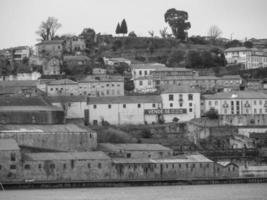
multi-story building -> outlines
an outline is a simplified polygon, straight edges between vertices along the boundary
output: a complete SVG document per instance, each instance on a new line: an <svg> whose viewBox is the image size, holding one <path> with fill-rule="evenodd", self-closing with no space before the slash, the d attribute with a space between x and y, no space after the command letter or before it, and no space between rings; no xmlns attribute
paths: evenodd
<svg viewBox="0 0 267 200"><path fill-rule="evenodd" d="M30 56L31 50L30 52L30 47L24 46L20 46L22 47L17 47L13 49L13 57L14 61L18 61L20 62L25 58L29 58Z"/></svg>
<svg viewBox="0 0 267 200"><path fill-rule="evenodd" d="M246 88L252 90L262 90L263 88L262 80L258 79L248 79L250 80L246 80Z"/></svg>
<svg viewBox="0 0 267 200"><path fill-rule="evenodd" d="M44 75L58 75L60 74L60 70L61 68L62 62L59 58L55 57L50 57L52 58L44 58L42 61L42 70Z"/></svg>
<svg viewBox="0 0 267 200"><path fill-rule="evenodd" d="M73 36L75 37L73 37L66 39L66 45L65 47L67 52L71 53L76 52L84 51L86 48L85 40L81 37Z"/></svg>
<svg viewBox="0 0 267 200"><path fill-rule="evenodd" d="M63 53L65 44L64 40L45 40L47 41L43 41L37 44L36 43L37 51L37 55L41 57L54 56L61 57Z"/></svg>
<svg viewBox="0 0 267 200"><path fill-rule="evenodd" d="M80 81L79 82L79 87L80 95L99 96L124 96L124 78L120 76L102 75L94 76L96 75L91 75Z"/></svg>
<svg viewBox="0 0 267 200"><path fill-rule="evenodd" d="M46 92L48 96L75 96L79 95L79 87L78 82L73 81L69 79L63 79L59 80L53 80L47 83L46 88Z"/></svg>
<svg viewBox="0 0 267 200"><path fill-rule="evenodd" d="M86 56L80 55L73 56L71 55L67 55L69 56L64 56L63 58L64 64L66 64L68 66L75 66L84 65L88 65L90 61L90 58Z"/></svg>
<svg viewBox="0 0 267 200"><path fill-rule="evenodd" d="M180 121L188 121L194 118L199 118L200 116L200 92L195 89L194 89L187 87L180 87L172 86L174 87L169 87L165 90L163 91L161 95L162 103L163 117L165 122L173 122L175 117L176 118Z"/></svg>
<svg viewBox="0 0 267 200"><path fill-rule="evenodd" d="M263 68L267 67L267 52L261 51L252 51L247 57L245 68L246 69L250 69Z"/></svg>
<svg viewBox="0 0 267 200"><path fill-rule="evenodd" d="M267 122L266 118L267 116L267 95L263 93L254 91L234 91L236 92L220 93L209 95L204 95L204 106L203 111L206 112L211 109L215 109L217 111L220 118L220 122L223 124L244 125L265 125Z"/></svg>
<svg viewBox="0 0 267 200"><path fill-rule="evenodd" d="M234 90L239 90L240 88L241 82L242 84L242 79L240 75L228 75L220 77L219 78L217 82L218 88L219 89L221 89L226 92Z"/></svg>

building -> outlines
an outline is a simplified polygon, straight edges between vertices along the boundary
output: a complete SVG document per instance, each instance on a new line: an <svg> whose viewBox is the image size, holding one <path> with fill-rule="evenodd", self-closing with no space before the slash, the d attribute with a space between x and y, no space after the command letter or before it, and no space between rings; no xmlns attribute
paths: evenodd
<svg viewBox="0 0 267 200"><path fill-rule="evenodd" d="M6 124L0 126L0 139L15 139L20 146L33 148L39 149L43 149L57 152L60 151L81 152L86 151L90 151L94 150L97 146L97 136L96 132L88 128L82 128L74 124L60 124L38 125L23 125Z"/></svg>
<svg viewBox="0 0 267 200"><path fill-rule="evenodd" d="M0 81L7 81L20 80L18 81L23 80L38 80L41 76L42 75L38 72L33 72L29 73L17 73L17 75L11 75L3 77L4 76L0 76Z"/></svg>
<svg viewBox="0 0 267 200"><path fill-rule="evenodd" d="M246 88L249 90L262 90L263 88L262 80L258 79L248 79L250 80L246 80Z"/></svg>
<svg viewBox="0 0 267 200"><path fill-rule="evenodd" d="M94 152L70 152L48 153L28 153L24 154L23 167L23 175L24 179L28 180L43 181L71 181L94 180L106 180L110 178L110 174L111 162L109 157L102 152L92 151Z"/></svg>
<svg viewBox="0 0 267 200"><path fill-rule="evenodd" d="M255 48L237 47L233 47L225 50L225 57L226 59L229 64L237 64L239 63L244 65L245 69L253 69L258 68L267 67L267 54L263 50Z"/></svg>
<svg viewBox="0 0 267 200"><path fill-rule="evenodd" d="M191 87L182 87L172 86L162 91L161 95L162 105L162 116L165 122L172 122L176 118L180 121L188 121L194 118L199 118L200 116L200 93L198 90L190 88Z"/></svg>
<svg viewBox="0 0 267 200"><path fill-rule="evenodd" d="M115 58L116 57L112 58L103 57L104 63L105 65L109 65L113 66L118 65L121 63L125 63L129 65L131 65L131 60L124 58L119 57Z"/></svg>
<svg viewBox="0 0 267 200"><path fill-rule="evenodd" d="M20 170L21 155L19 146L18 145L15 140L11 139L0 139L0 182L5 181L12 181L16 180L20 178L21 171Z"/></svg>
<svg viewBox="0 0 267 200"><path fill-rule="evenodd" d="M60 68L61 70L62 61L57 57L52 57L50 58L45 58L42 62L42 67L43 75L57 75L61 74Z"/></svg>
<svg viewBox="0 0 267 200"><path fill-rule="evenodd" d="M120 144L104 143L100 143L98 146L99 149L107 154L112 157L135 158L133 159L152 158L161 158L168 157L173 155L173 151L171 149L158 144L140 144L134 143Z"/></svg>
<svg viewBox="0 0 267 200"><path fill-rule="evenodd" d="M228 75L220 77L217 84L218 84L218 89L222 89L220 90L227 92L234 90L239 90L240 88L241 82L242 84L242 79L240 75Z"/></svg>
<svg viewBox="0 0 267 200"><path fill-rule="evenodd" d="M65 65L68 66L75 66L88 65L90 61L90 58L86 56L81 55L77 55L73 56L71 55L67 55L69 56L64 56L63 59Z"/></svg>
<svg viewBox="0 0 267 200"><path fill-rule="evenodd" d="M58 80L54 80L50 81L46 84L46 92L48 96L75 96L79 95L79 87L78 82L73 81L69 79L62 79Z"/></svg>
<svg viewBox="0 0 267 200"><path fill-rule="evenodd" d="M251 91L237 91L233 92L223 93L219 93L212 95L204 95L204 113L212 109L216 109L220 117L221 124L242 125L266 125L266 120L265 120L267 112L267 95L261 92Z"/></svg>
<svg viewBox="0 0 267 200"><path fill-rule="evenodd" d="M22 62L24 58L29 58L31 53L30 47L26 46L20 46L22 47L17 47L13 49L12 48L13 54L13 59L16 63L16 61L18 62Z"/></svg>
<svg viewBox="0 0 267 200"><path fill-rule="evenodd" d="M0 97L0 124L61 124L65 122L63 110L57 107L49 105L46 101L40 97L15 97Z"/></svg>
<svg viewBox="0 0 267 200"><path fill-rule="evenodd" d="M103 75L107 74L107 70L103 68L93 68L92 73L94 75Z"/></svg>
<svg viewBox="0 0 267 200"><path fill-rule="evenodd" d="M153 80L152 71L154 71L158 69L166 68L167 67L163 64L157 63L143 63L141 64L132 64L130 65L132 76L132 80L133 78L135 88L134 91L142 93L153 92L156 90Z"/></svg>
<svg viewBox="0 0 267 200"><path fill-rule="evenodd" d="M124 124L135 124L154 123L158 123L159 117L157 113L152 111L157 110L161 107L161 101L160 96L122 96L120 97L90 97L88 100L88 114L87 118L90 124L97 125L101 124L101 122L105 121L111 124L117 124L115 125Z"/></svg>
<svg viewBox="0 0 267 200"><path fill-rule="evenodd" d="M122 76L110 75L91 75L79 81L79 89L80 95L97 96L124 96L124 79Z"/></svg>
<svg viewBox="0 0 267 200"><path fill-rule="evenodd" d="M43 41L37 44L36 45L37 51L37 55L40 57L49 57L54 56L61 57L63 53L65 47L65 43L64 40L45 40L47 41Z"/></svg>
<svg viewBox="0 0 267 200"><path fill-rule="evenodd" d="M81 37L73 36L74 37L67 38L66 41L66 45L65 47L67 52L71 53L76 52L80 52L85 50L86 48L85 40Z"/></svg>

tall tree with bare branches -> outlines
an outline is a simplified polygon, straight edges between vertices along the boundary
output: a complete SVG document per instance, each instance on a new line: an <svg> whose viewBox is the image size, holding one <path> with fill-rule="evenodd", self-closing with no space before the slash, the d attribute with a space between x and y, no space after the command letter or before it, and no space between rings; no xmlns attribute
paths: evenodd
<svg viewBox="0 0 267 200"><path fill-rule="evenodd" d="M57 30L61 27L61 25L55 17L48 17L48 19L47 20L42 22L39 28L36 32L40 37L41 42L42 41L47 40L52 40L54 39L56 35L55 35Z"/></svg>
<svg viewBox="0 0 267 200"><path fill-rule="evenodd" d="M222 32L220 28L218 26L214 25L213 25L209 28L208 33L208 35L212 41L214 41L221 36Z"/></svg>

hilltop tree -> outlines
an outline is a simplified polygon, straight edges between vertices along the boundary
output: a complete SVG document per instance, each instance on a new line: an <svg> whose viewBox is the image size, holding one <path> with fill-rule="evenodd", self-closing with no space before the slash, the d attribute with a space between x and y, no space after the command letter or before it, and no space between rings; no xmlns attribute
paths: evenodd
<svg viewBox="0 0 267 200"><path fill-rule="evenodd" d="M120 23L118 23L115 31L116 34L120 34L121 32L121 28Z"/></svg>
<svg viewBox="0 0 267 200"><path fill-rule="evenodd" d="M95 29L89 28L84 28L81 34L79 35L84 38L86 46L86 48L91 48L95 43L95 38L96 34L94 30Z"/></svg>
<svg viewBox="0 0 267 200"><path fill-rule="evenodd" d="M242 42L241 42L238 40L234 40L227 42L225 45L226 48L234 47L238 47L242 46Z"/></svg>
<svg viewBox="0 0 267 200"><path fill-rule="evenodd" d="M128 33L128 31L127 24L125 19L123 19L120 27L120 33L124 34L123 35Z"/></svg>
<svg viewBox="0 0 267 200"><path fill-rule="evenodd" d="M168 34L167 31L167 27L165 27L161 30L159 30L160 36L163 38L167 38Z"/></svg>
<svg viewBox="0 0 267 200"><path fill-rule="evenodd" d="M132 31L127 35L130 37L137 37L136 33L133 31Z"/></svg>
<svg viewBox="0 0 267 200"><path fill-rule="evenodd" d="M155 32L152 30L147 32L149 33L148 34L152 37L154 37Z"/></svg>
<svg viewBox="0 0 267 200"><path fill-rule="evenodd" d="M253 47L253 43L250 41L245 41L243 45L247 48L252 48Z"/></svg>
<svg viewBox="0 0 267 200"><path fill-rule="evenodd" d="M187 22L188 18L188 13L185 11L177 10L173 8L168 10L167 11L164 16L166 24L167 23L168 23L172 30L173 34L176 38L182 40L180 41L184 41L186 40L188 35L187 30L191 28L191 26L190 22Z"/></svg>
<svg viewBox="0 0 267 200"><path fill-rule="evenodd" d="M213 42L218 38L221 36L222 32L220 28L215 25L213 25L209 28L208 33L208 35Z"/></svg>
<svg viewBox="0 0 267 200"><path fill-rule="evenodd" d="M48 17L48 19L46 21L42 22L39 28L36 32L40 37L41 42L42 41L47 40L52 40L54 39L56 35L56 31L61 27L61 25L56 18L52 17Z"/></svg>

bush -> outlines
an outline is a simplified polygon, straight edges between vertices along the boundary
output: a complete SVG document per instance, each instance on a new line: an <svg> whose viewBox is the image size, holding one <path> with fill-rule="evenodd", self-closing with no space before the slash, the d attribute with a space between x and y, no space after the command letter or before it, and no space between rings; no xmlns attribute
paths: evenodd
<svg viewBox="0 0 267 200"><path fill-rule="evenodd" d="M210 109L210 110L205 113L205 116L209 118L210 119L218 119L219 118L218 111L213 108Z"/></svg>
<svg viewBox="0 0 267 200"><path fill-rule="evenodd" d="M142 132L142 137L145 138L151 138L152 137L152 133L151 133L150 129L144 129Z"/></svg>

